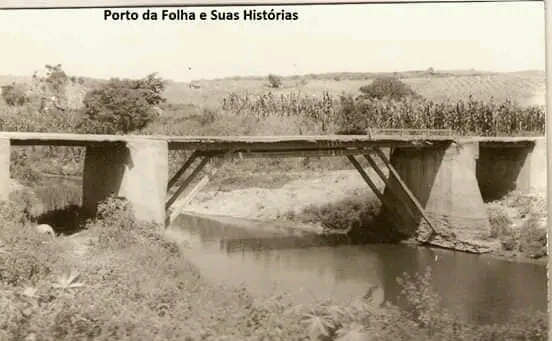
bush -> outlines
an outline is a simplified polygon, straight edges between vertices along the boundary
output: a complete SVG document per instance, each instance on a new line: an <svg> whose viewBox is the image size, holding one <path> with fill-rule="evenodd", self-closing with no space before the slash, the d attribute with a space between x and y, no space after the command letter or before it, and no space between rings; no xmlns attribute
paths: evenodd
<svg viewBox="0 0 552 341"><path fill-rule="evenodd" d="M372 221L379 211L380 204L373 197L359 196L355 196L344 199L337 202L323 205L319 207L314 206L310 206L304 209L299 215L290 217L305 223L316 223L320 222L326 229L336 231L347 231L364 227L371 225Z"/></svg>
<svg viewBox="0 0 552 341"><path fill-rule="evenodd" d="M370 85L362 86L360 89L363 98L368 99L383 99L400 100L408 97L417 98L421 98L421 96L414 91L410 86L402 82L398 78L392 77L376 77Z"/></svg>
<svg viewBox="0 0 552 341"><path fill-rule="evenodd" d="M60 257L59 252L51 242L51 237L37 233L30 224L23 224L18 221L22 218L17 217L17 213L12 213L7 216L6 211L11 205L3 203L1 209L2 217L4 222L0 234L0 277L0 284L11 286L35 285L39 282L48 278L57 268Z"/></svg>
<svg viewBox="0 0 552 341"><path fill-rule="evenodd" d="M488 210L490 227L490 231L489 238L498 238L507 237L512 235L511 226L511 220L504 211L501 207L490 207Z"/></svg>
<svg viewBox="0 0 552 341"><path fill-rule="evenodd" d="M377 198L371 195L354 195L335 202L322 205L323 206L309 206L300 212L286 212L285 217L290 220L305 223L311 223L320 224L329 232L336 232L345 233L357 242L383 242L392 243L409 238L404 232L389 228L390 225L382 222L379 215L381 204Z"/></svg>
<svg viewBox="0 0 552 341"><path fill-rule="evenodd" d="M269 83L272 88L279 88L282 84L282 78L276 75L270 74L268 77L268 79Z"/></svg>
<svg viewBox="0 0 552 341"><path fill-rule="evenodd" d="M79 125L79 129L88 133L119 134L123 134L142 129L160 115L154 107L166 100L162 95L166 82L152 74L141 80L126 80L113 79L99 88L89 91L84 98L83 118Z"/></svg>
<svg viewBox="0 0 552 341"><path fill-rule="evenodd" d="M64 241L46 239L31 228L17 223L9 224L0 229L0 284L0 337L11 340L35 339L44 340L73 340L77 339L102 340L182 340L197 327L188 321L193 317L188 297L198 279L195 271L179 254L174 244L163 240L150 229L129 229L130 223L126 221L126 233L117 235L120 239L111 243L111 248L91 248L85 258L69 254ZM126 205L119 200L112 198L101 205L101 218L90 222L90 227L101 225L94 230L106 234L108 224L122 223L129 211ZM110 227L121 230L121 226L111 225Z"/></svg>
<svg viewBox="0 0 552 341"><path fill-rule="evenodd" d="M133 209L130 203L123 198L115 197L110 197L97 205L97 218L89 222L88 226L98 237L98 246L103 249L119 249L124 248L135 243L136 231L140 227L135 218Z"/></svg>
<svg viewBox="0 0 552 341"><path fill-rule="evenodd" d="M532 258L539 258L543 257L547 255L547 232L545 228L539 228L539 220L536 214L530 214L528 218L525 222L521 229L519 250L527 255Z"/></svg>
<svg viewBox="0 0 552 341"><path fill-rule="evenodd" d="M12 83L14 84L2 86L1 90L1 94L4 101L8 106L22 106L30 100L27 96L26 92L24 87L18 84Z"/></svg>

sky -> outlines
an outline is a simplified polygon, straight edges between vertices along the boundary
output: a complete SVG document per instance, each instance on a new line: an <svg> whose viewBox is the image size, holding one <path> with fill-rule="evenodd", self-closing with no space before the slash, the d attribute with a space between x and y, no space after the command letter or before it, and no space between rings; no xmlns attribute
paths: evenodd
<svg viewBox="0 0 552 341"><path fill-rule="evenodd" d="M104 20L104 9L0 10L0 40L1 52L0 75L31 76L33 71L43 69L45 64L61 64L66 74L102 78L140 78L154 71L167 80L185 81L233 76L266 75L270 73L284 75L335 72L379 72L433 69L437 70L468 69L496 71L545 70L545 34L543 1L499 3L351 5L272 6L268 7L183 7L170 9L196 13L196 21L122 21ZM199 12L239 12L241 17L246 9L298 12L298 21L228 21L198 20ZM146 8L129 9L142 15ZM150 8L160 14L163 8Z"/></svg>

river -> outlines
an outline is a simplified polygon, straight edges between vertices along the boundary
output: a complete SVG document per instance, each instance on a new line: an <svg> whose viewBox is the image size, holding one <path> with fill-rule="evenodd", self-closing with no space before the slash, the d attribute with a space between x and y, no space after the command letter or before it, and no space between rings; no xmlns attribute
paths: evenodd
<svg viewBox="0 0 552 341"><path fill-rule="evenodd" d="M540 264L512 262L488 256L406 245L386 245L382 244L356 245L346 240L333 241L325 238L292 236L272 228L262 227L271 223L228 222L181 214L171 225L170 230L182 244L184 252L193 264L198 267L204 277L214 281L238 285L244 284L255 296L271 296L285 291L292 296L297 303L309 303L319 299L331 298L341 303L364 295L369 287L374 288L373 298L378 302L388 301L401 305L397 299L400 289L395 279L405 273L412 275L431 266L433 274L432 283L446 308L464 321L481 324L508 322L512 311L523 309L546 311L546 267Z"/></svg>

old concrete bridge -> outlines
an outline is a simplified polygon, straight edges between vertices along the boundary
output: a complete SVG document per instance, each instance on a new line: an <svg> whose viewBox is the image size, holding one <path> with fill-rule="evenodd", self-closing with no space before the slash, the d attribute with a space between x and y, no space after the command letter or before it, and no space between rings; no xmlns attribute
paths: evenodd
<svg viewBox="0 0 552 341"><path fill-rule="evenodd" d="M86 135L47 133L1 132L0 137L0 200L7 200L11 146L80 146L86 148L83 176L83 211L94 215L97 203L112 194L124 197L134 205L138 219L164 223L170 207L212 159L215 165L195 187L188 191L186 199L191 199L218 169L224 160L236 156L255 157L346 156L382 202L390 217L403 226L417 229L423 225L428 233L427 240L443 225L460 229L484 230L488 228L488 219L483 202L500 196L513 189L530 192L546 192L546 149L544 137L478 137L367 135L231 137L210 137ZM194 152L176 173L169 179L168 151L188 149ZM386 185L384 192L378 190L355 156L362 155ZM178 182L197 159L199 163L182 182ZM178 183L176 192L168 198L169 190ZM390 148L390 154L383 153L381 148Z"/></svg>

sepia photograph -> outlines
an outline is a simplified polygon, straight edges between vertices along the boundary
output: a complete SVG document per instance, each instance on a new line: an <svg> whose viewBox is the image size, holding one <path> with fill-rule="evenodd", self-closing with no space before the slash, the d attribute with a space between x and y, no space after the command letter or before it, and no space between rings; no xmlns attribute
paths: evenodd
<svg viewBox="0 0 552 341"><path fill-rule="evenodd" d="M0 341L144 340L183 341L397 341L535 341L548 340L547 287L548 231L546 109L546 56L545 7L543 1L503 2L361 4L187 5L0 9L0 217L4 222L0 230Z"/></svg>

